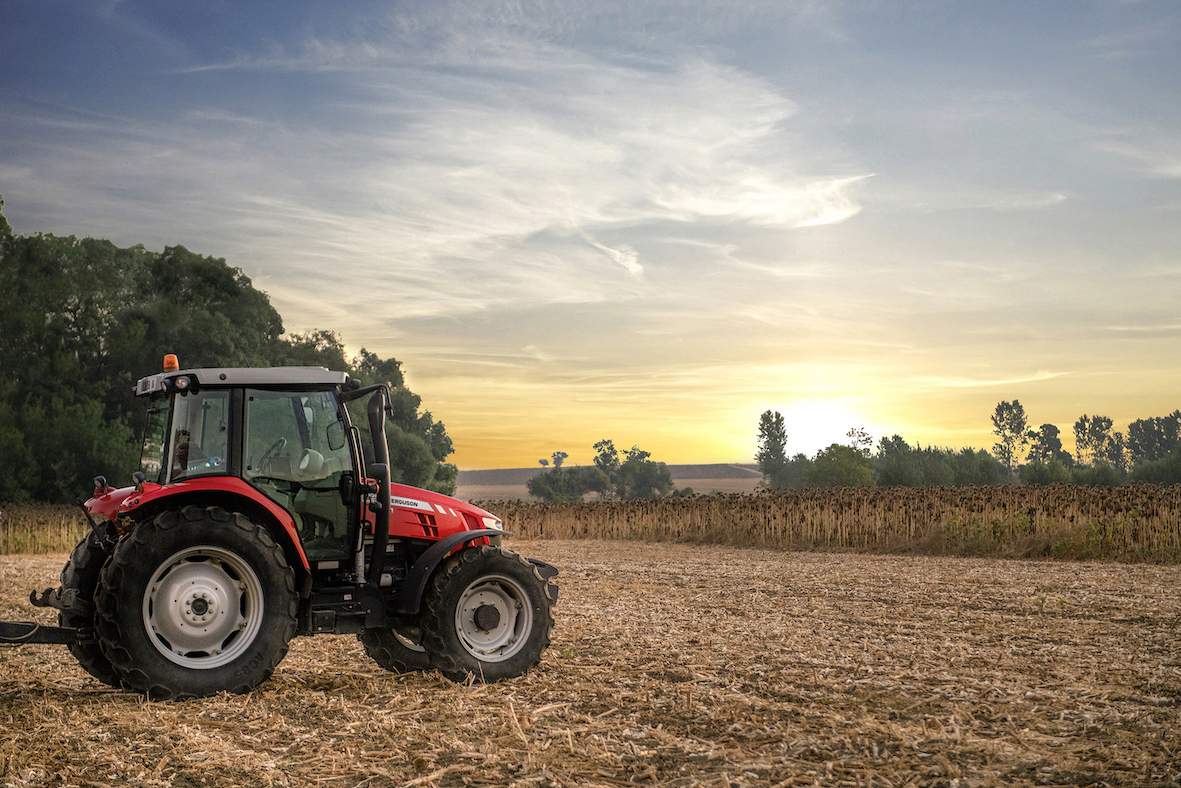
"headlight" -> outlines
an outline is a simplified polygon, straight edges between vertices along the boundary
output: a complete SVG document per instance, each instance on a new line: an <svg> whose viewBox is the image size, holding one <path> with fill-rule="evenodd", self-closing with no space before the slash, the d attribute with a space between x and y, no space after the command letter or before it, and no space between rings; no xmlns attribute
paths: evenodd
<svg viewBox="0 0 1181 788"><path fill-rule="evenodd" d="M481 519L485 527L485 528L503 531L503 522L493 517L485 517Z"/></svg>

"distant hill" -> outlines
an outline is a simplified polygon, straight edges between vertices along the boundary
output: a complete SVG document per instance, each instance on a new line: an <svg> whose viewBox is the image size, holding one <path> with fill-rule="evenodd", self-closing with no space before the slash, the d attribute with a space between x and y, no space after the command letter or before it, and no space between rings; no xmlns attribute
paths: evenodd
<svg viewBox="0 0 1181 788"><path fill-rule="evenodd" d="M752 492L762 478L756 464L710 463L706 464L671 464L667 466L677 487L691 487L697 492ZM459 471L457 482L457 496L466 499L504 499L529 497L526 485L529 479L545 470L541 466L525 468L466 470Z"/></svg>

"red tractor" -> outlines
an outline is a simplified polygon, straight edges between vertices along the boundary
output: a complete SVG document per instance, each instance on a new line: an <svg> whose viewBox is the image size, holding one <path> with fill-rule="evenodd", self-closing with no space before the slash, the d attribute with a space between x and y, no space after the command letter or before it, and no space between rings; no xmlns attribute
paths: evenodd
<svg viewBox="0 0 1181 788"><path fill-rule="evenodd" d="M101 681L159 698L203 696L222 691L247 692L272 674L295 635L355 632L369 655L386 670L402 672L435 668L452 680L494 681L520 675L536 664L550 640L557 568L502 548L503 523L484 509L429 491L391 482L385 422L391 404L388 384L363 386L346 374L316 367L179 369L175 356L165 356L164 372L138 380L134 393L149 402L140 466L134 486L114 489L98 476L93 496L83 504L91 529L66 562L59 588L31 595L32 603L59 609L59 627L12 622L0 623L0 644L64 643L87 671Z"/></svg>

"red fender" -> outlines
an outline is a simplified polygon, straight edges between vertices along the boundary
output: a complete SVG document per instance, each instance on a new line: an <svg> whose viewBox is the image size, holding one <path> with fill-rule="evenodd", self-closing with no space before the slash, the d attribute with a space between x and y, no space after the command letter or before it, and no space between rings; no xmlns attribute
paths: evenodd
<svg viewBox="0 0 1181 788"><path fill-rule="evenodd" d="M207 493L236 496L247 499L270 513L282 528L301 563L303 569L308 570L310 566L299 537L295 521L289 512L251 485L236 477L219 475L176 482L163 486L150 482L143 482L140 492L128 495L118 504L117 515L129 514L135 510L174 496Z"/></svg>

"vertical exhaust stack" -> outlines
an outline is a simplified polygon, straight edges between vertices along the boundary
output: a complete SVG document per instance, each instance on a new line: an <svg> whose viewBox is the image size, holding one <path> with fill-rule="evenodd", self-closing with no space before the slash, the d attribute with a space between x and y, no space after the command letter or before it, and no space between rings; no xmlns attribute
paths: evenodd
<svg viewBox="0 0 1181 788"><path fill-rule="evenodd" d="M390 486L391 478L388 447L385 434L385 417L389 396L388 386L382 385L368 405L368 416L375 461L366 468L366 475L377 480L379 485L378 494L378 503L379 509L376 513L373 546L368 573L368 582L374 586L380 586L381 575L385 560L390 526Z"/></svg>

